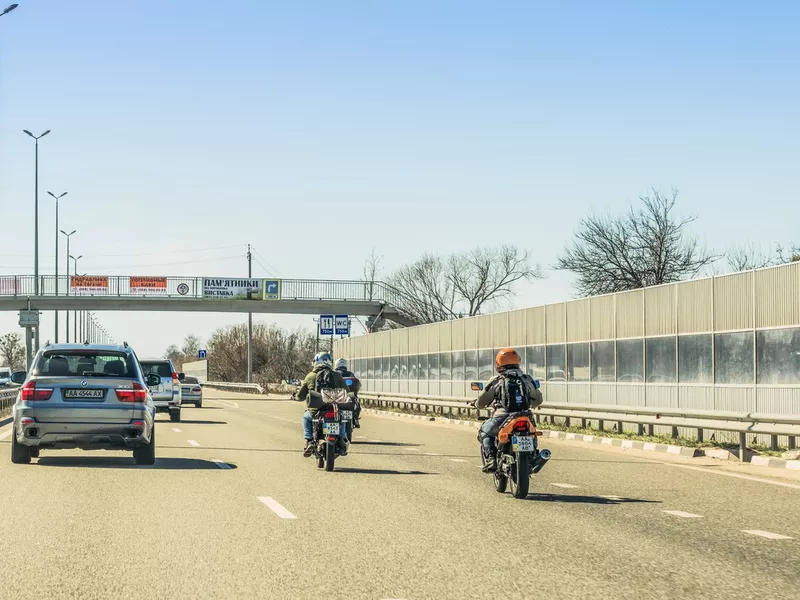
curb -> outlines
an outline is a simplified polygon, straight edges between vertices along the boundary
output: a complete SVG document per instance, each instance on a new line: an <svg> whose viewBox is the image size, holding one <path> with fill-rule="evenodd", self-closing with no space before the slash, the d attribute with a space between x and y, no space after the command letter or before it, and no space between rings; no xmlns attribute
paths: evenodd
<svg viewBox="0 0 800 600"><path fill-rule="evenodd" d="M699 457L703 456L726 460L737 456L725 449L701 448L693 448L680 446L614 438L543 429L544 436L567 441L573 441L593 444L684 456L689 457ZM474 428L480 428L480 422L459 420L423 415L416 415L364 408L363 413L395 417L412 420L431 422L437 422ZM800 471L800 460L787 460L775 458L756 456L752 456L750 464L759 466Z"/></svg>

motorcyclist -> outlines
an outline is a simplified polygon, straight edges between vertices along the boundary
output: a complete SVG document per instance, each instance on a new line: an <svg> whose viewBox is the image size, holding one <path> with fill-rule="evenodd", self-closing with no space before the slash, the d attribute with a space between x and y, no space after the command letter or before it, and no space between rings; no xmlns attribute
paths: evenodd
<svg viewBox="0 0 800 600"><path fill-rule="evenodd" d="M313 393L319 395L318 383L321 372L326 370L330 373L333 389L347 389L347 385L339 372L332 369L333 363L332 356L326 352L315 354L312 371L305 377L295 398L299 401L305 401L310 400ZM304 456L309 458L313 453L313 419L319 410L318 408L311 408L307 402L308 407L303 416L303 430L305 442ZM347 455L347 444L346 431L341 431L340 436L340 454Z"/></svg>
<svg viewBox="0 0 800 600"><path fill-rule="evenodd" d="M543 397L540 391L536 386L532 377L520 369L521 358L514 348L503 348L497 354L495 360L496 369L498 374L486 383L482 392L473 404L477 408L486 408L493 405L494 410L492 416L481 424L478 438L483 446L486 463L483 469L485 473L496 469L496 438L501 427L509 413L503 405L501 396L507 377L517 377L521 379L527 393L531 408L536 408L543 403Z"/></svg>
<svg viewBox="0 0 800 600"><path fill-rule="evenodd" d="M336 361L335 370L339 372L345 380L349 379L352 380L352 384L348 386L350 392L354 394L355 407L353 413L353 427L357 428L361 427L359 421L361 409L360 403L358 400L358 393L361 388L361 382L355 375L355 374L348 370L348 365L346 360L341 358Z"/></svg>

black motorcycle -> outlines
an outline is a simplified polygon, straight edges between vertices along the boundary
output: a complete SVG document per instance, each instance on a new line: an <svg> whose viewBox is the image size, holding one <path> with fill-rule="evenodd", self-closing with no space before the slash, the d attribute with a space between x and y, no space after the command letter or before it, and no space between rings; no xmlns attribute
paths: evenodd
<svg viewBox="0 0 800 600"><path fill-rule="evenodd" d="M333 471L336 458L347 454L349 435L347 428L348 421L343 418L343 413L352 413L355 404L345 389L341 390L325 390L320 394L312 391L312 403L316 404L317 397L321 397L321 406L315 406L309 405L310 408L319 408L313 420L313 452L316 459L318 468L323 468L327 471Z"/></svg>

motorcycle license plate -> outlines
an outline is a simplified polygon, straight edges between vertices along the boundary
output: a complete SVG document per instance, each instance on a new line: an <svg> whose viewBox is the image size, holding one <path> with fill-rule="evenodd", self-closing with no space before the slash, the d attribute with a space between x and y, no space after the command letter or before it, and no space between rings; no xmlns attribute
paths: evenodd
<svg viewBox="0 0 800 600"><path fill-rule="evenodd" d="M325 435L339 435L339 423L323 423L323 431Z"/></svg>
<svg viewBox="0 0 800 600"><path fill-rule="evenodd" d="M352 420L352 411L346 411L342 410L344 411L340 411L341 416L343 420Z"/></svg>
<svg viewBox="0 0 800 600"><path fill-rule="evenodd" d="M529 436L524 436L520 437L514 436L512 439L513 450L516 452L534 452L534 438Z"/></svg>

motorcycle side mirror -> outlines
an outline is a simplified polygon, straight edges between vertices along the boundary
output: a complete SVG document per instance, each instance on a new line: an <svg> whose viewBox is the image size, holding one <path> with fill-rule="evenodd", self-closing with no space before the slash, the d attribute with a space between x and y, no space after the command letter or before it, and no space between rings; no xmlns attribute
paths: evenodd
<svg viewBox="0 0 800 600"><path fill-rule="evenodd" d="M483 383L479 382L473 382L472 381L471 386L472 391L482 391L484 388Z"/></svg>

